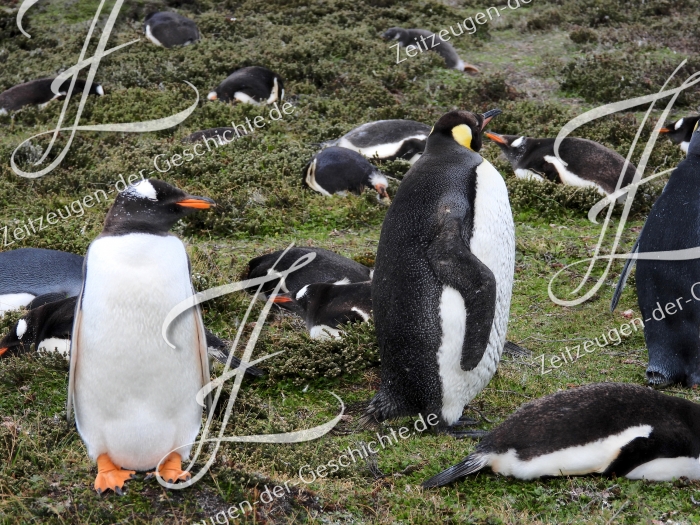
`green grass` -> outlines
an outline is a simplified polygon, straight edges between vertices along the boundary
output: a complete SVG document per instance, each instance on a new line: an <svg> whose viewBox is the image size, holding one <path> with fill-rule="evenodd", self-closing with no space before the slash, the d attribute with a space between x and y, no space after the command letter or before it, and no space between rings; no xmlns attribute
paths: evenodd
<svg viewBox="0 0 700 525"><path fill-rule="evenodd" d="M124 4L109 46L142 37L141 41L102 60L96 79L105 87L106 97L89 99L80 124L140 121L168 116L189 106L195 98L185 79L197 87L201 99L234 68L261 64L281 73L295 113L246 137L161 175L164 180L218 201L218 210L192 216L174 229L188 244L196 288L203 289L239 280L249 258L290 245L322 246L371 265L385 211L373 195L327 199L302 187L301 170L322 141L333 139L365 121L388 118L410 118L430 123L454 107L482 111L498 106L503 112L490 127L499 133L554 136L569 119L603 103L656 90L684 57L696 68L700 49L695 34L699 18L693 2L598 0L563 2L536 0L452 41L465 60L478 65L483 74L472 78L444 68L439 58L425 53L396 65L394 52L378 35L389 26L420 27L439 30L502 2L365 0L284 1L262 2L141 0ZM390 432L388 425L372 431L358 429L357 420L379 385L378 351L372 323L349 327L343 342L310 341L300 320L274 311L265 324L253 358L282 350L282 354L263 362L268 377L244 382L226 432L229 436L284 432L320 425L338 413L337 393L346 405L346 416L327 437L297 445L224 444L207 476L186 491L169 491L142 476L129 483L125 497L95 495L91 487L96 472L74 427L64 421L68 367L61 359L28 355L0 360L0 523L198 523L245 500L256 501L264 487L297 482L300 467L325 465L348 449ZM524 482L483 473L445 488L423 491L419 483L467 455L476 443L424 432L380 451L377 456L295 489L244 517L240 523L477 523L481 524L596 523L698 523L700 484L684 480L662 483L583 477ZM556 270L590 255L601 230L586 220L587 209L600 198L591 191L518 181L495 145L487 142L482 152L506 177L516 224L516 270L508 338L533 351L531 359L504 357L492 382L466 409L466 415L483 418L477 428L490 429L526 401L563 389L603 380L643 384L647 356L641 331L542 376L537 356L552 356L628 322L620 312L638 311L632 277L615 314L607 310L621 263L616 264L597 295L583 305L561 308L550 301L546 289ZM197 130L269 115L269 109L201 101L192 116L177 128L145 134L79 132L61 166L42 179L20 179L9 169L9 156L20 142L55 125L61 104L21 110L14 118L0 116L0 228L18 226L101 189L109 190L120 177L151 169L154 156L183 154L181 138ZM97 1L40 1L24 17L30 41L15 28L13 7L0 7L0 92L20 82L56 74L75 62ZM107 201L12 245L44 247L83 253L102 227ZM143 16L155 9L174 9L196 20L204 38L195 45L169 51L149 44L141 34ZM625 155L644 114L636 110L585 125L574 134L598 141ZM222 336L233 338L250 300L246 294L230 294L205 304L205 323ZM625 230L622 249L630 248L662 183L642 189ZM677 147L662 139L655 147L646 173L671 168L683 158ZM583 276L583 266L576 266L553 285L558 296L566 298ZM686 115L699 101L697 88L683 98L671 117ZM403 161L378 165L399 180L409 167ZM39 140L19 157L23 168L47 142ZM667 393L700 401L697 391L672 388ZM0 322L4 334L20 314L11 314ZM646 123L637 155L653 126ZM394 429L413 424L407 419L391 422ZM68 137L63 132L52 155L56 155ZM257 304L248 322L254 321L261 310ZM618 73L629 83L615 84Z"/></svg>

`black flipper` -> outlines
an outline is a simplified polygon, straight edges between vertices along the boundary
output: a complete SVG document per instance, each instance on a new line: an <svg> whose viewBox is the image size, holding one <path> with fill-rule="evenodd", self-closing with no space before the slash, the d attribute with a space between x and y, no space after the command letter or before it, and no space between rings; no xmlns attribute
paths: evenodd
<svg viewBox="0 0 700 525"><path fill-rule="evenodd" d="M628 258L626 261L619 279L611 301L610 312L612 313L615 309L618 303L632 269L636 261L636 258ZM634 245L631 253L637 253L639 250L639 241L644 230L642 230Z"/></svg>
<svg viewBox="0 0 700 525"><path fill-rule="evenodd" d="M510 341L506 341L503 349L503 353L513 356L528 356L533 355L531 351L514 343Z"/></svg>
<svg viewBox="0 0 700 525"><path fill-rule="evenodd" d="M461 462L443 471L422 483L423 488L439 487L455 481L457 479L479 471L488 465L488 458L486 454L477 451L471 454Z"/></svg>
<svg viewBox="0 0 700 525"><path fill-rule="evenodd" d="M229 354L229 344L219 338L214 334L205 328L205 333L207 345L207 352L210 357L215 359L221 363L226 364ZM260 369L249 364L245 371L245 376L261 377L266 374ZM230 366L232 370L239 367L241 363L240 359L232 355Z"/></svg>

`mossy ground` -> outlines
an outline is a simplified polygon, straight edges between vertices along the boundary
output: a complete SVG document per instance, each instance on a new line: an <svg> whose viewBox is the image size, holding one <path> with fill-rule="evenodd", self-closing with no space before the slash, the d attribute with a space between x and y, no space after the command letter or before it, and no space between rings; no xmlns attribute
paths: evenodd
<svg viewBox="0 0 700 525"><path fill-rule="evenodd" d="M681 77L699 65L698 12L693 1L535 0L513 11L503 2L456 1L341 0L256 2L139 0L125 3L108 47L141 37L141 41L102 60L97 76L107 96L88 100L81 125L163 118L188 107L194 101L193 83L202 100L190 118L178 128L144 134L79 132L59 168L38 180L17 177L8 166L11 153L22 140L53 127L60 112L60 103L0 118L0 228L14 228L101 189L110 190L121 175L153 170L153 157L184 153L180 139L194 131L269 115L269 108L208 103L201 98L235 68L262 64L282 74L294 112L246 137L158 176L191 192L216 198L219 209L190 218L175 229L188 242L197 289L238 281L250 257L291 244L321 246L371 264L385 210L372 195L327 199L302 188L300 171L317 146L370 119L409 118L431 123L453 107L481 111L499 106L504 112L490 126L496 132L553 137L568 120L596 105L656 91L682 59L689 59ZM96 472L76 431L63 420L68 366L58 358L25 356L0 360L0 523L191 523L203 520L244 500L255 501L264 487L297 480L299 467L324 465L348 448L373 439L374 432L357 429L357 417L378 386L378 351L371 324L349 327L344 341L320 343L308 339L300 320L274 312L267 321L253 356L284 350L263 364L268 378L244 382L226 434L241 435L282 432L320 425L338 413L337 393L349 410L334 432L316 441L293 445L225 444L207 476L187 491L164 491L155 480L130 482L125 496L97 496L90 487ZM247 523L698 523L700 483L690 482L657 483L588 477L521 482L484 473L439 490L421 491L420 482L466 455L475 444L425 432L380 451L379 455L295 490L240 520ZM593 192L517 181L494 145L487 143L482 153L506 176L517 226L516 274L508 338L533 351L532 359L504 357L493 380L465 412L484 419L478 428L489 429L526 401L558 390L597 381L643 382L646 354L641 331L542 376L536 356L551 356L628 322L620 312L637 309L634 287L629 285L615 314L607 312L619 262L594 298L580 306L558 307L547 296L548 281L561 266L591 256L601 228L587 221L586 210L599 198ZM33 38L22 37L14 23L17 1L0 5L0 91L25 81L55 74L76 62L97 0L43 0L29 10L24 26ZM478 78L444 69L439 58L425 53L401 63L379 34L390 26L445 28L496 4L502 16L452 42L465 59L482 69ZM32 245L82 253L99 232L108 205L106 201L3 249ZM171 8L196 19L204 38L197 45L171 50L156 48L142 37L140 22L148 11ZM597 120L575 132L626 154L646 108ZM205 305L205 322L218 333L232 338L251 298L233 293ZM623 237L623 248L630 248L661 183L642 189ZM671 168L683 158L679 148L661 139L654 148L646 174ZM558 280L554 291L564 299L584 275L579 265ZM680 98L671 117L681 117L697 106L700 94L696 88ZM40 156L48 141L39 139L17 156L23 169ZM381 167L399 180L409 166L396 161ZM698 392L673 388L667 392L700 401ZM11 314L2 321L3 332L17 317ZM647 122L640 141L642 147L652 128ZM63 132L53 153L68 139ZM391 422L396 430L412 421ZM257 319L259 303L246 323Z"/></svg>

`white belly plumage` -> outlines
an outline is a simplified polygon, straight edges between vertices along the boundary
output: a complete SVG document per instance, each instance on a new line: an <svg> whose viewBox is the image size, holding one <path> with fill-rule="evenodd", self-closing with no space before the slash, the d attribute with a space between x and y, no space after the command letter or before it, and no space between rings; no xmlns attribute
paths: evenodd
<svg viewBox="0 0 700 525"><path fill-rule="evenodd" d="M556 157L547 155L544 160L553 165L559 174L560 179L563 184L579 187L590 187L596 189L601 195L606 196L608 195L607 191L603 189L600 185L593 181L584 179L573 173L568 170L566 165Z"/></svg>
<svg viewBox="0 0 700 525"><path fill-rule="evenodd" d="M90 247L87 258L87 274L81 306L81 322L76 350L75 385L75 409L77 426L92 459L106 452L114 463L125 468L144 470L152 468L165 456L175 449L186 459L201 425L201 409L194 397L203 384L198 337L199 313L184 312L171 326L168 333L176 349L170 348L160 335L163 320L172 307L192 294L192 289L184 244L174 236L165 237L142 234L100 237Z"/></svg>
<svg viewBox="0 0 700 525"><path fill-rule="evenodd" d="M399 150L405 141L413 139L425 140L428 137L424 134L418 134L416 135L406 137L396 142L379 144L363 147L359 147L355 145L350 141L343 137L338 141L337 146L356 151L368 158L372 158L376 157L382 159L395 155ZM420 154L417 154L408 161L412 163L420 157Z"/></svg>
<svg viewBox="0 0 700 525"><path fill-rule="evenodd" d="M480 362L475 368L469 371L462 370L460 365L467 318L464 299L456 290L444 285L440 305L440 315L443 335L438 354L438 363L442 386L442 417L448 425L458 421L464 408L488 383L495 373L505 341L513 282L515 251L514 225L505 183L499 172L485 159L477 168L477 188L475 202L473 232L470 245L472 253L493 272L497 284L496 307L488 345Z"/></svg>

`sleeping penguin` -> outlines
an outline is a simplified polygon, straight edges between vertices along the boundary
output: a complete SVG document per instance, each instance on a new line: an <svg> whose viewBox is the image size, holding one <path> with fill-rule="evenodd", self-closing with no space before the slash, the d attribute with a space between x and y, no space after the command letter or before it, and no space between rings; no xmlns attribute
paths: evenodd
<svg viewBox="0 0 700 525"><path fill-rule="evenodd" d="M120 193L107 214L103 231L89 246L84 267L84 283L76 308L72 335L67 409L69 415L74 404L76 426L91 458L97 461L98 472L93 486L98 493L111 489L120 494L124 483L138 471L156 468L157 474L169 483L190 479L190 474L181 468L181 459L187 459L201 424L202 408L196 400L197 394L210 380L206 338L200 308L194 307L180 315L169 326L167 335L174 348L167 343L162 332L164 319L175 306L194 295L188 257L182 241L168 232L176 222L196 211L212 208L215 204L210 198L192 196L162 181L147 178Z"/></svg>
<svg viewBox="0 0 700 525"><path fill-rule="evenodd" d="M687 154L689 145L695 126L700 118L700 116L694 116L692 117L684 117L673 123L668 124L666 127L659 129L660 133L667 134L668 138L674 143L679 145L682 151Z"/></svg>
<svg viewBox="0 0 700 525"><path fill-rule="evenodd" d="M439 416L443 427L457 423L464 408L487 384L495 372L505 342L514 272L515 246L514 225L504 178L478 152L482 145L482 130L501 110L492 110L482 115L463 111L452 111L440 117L428 139L424 154L407 173L383 222L372 284L372 301L381 361L381 387L363 416L363 423L419 414Z"/></svg>
<svg viewBox="0 0 700 525"><path fill-rule="evenodd" d="M1 93L0 94L0 115L4 115L20 109L26 105L38 105L43 108L47 104L53 100L65 97L70 86L72 79L66 79L61 85L56 94L51 88L54 78L44 78L17 85ZM82 94L86 84L85 80L77 79L75 82L72 93L73 96ZM104 96L104 91L101 85L93 82L88 93L99 96Z"/></svg>
<svg viewBox="0 0 700 525"><path fill-rule="evenodd" d="M146 38L156 45L167 48L171 48L177 46L185 46L197 42L200 38L200 34L195 22L185 17L173 12L156 12L148 15L144 22L144 29Z"/></svg>
<svg viewBox="0 0 700 525"><path fill-rule="evenodd" d="M411 120L395 119L393 120L383 120L366 123L350 131L337 140L326 144L353 150L368 158L375 158L382 160L404 159L413 164L423 152L426 140L430 132L430 126Z"/></svg>
<svg viewBox="0 0 700 525"><path fill-rule="evenodd" d="M346 148L333 146L322 150L316 154L302 170L303 181L308 187L326 196L335 194L344 195L348 192L359 195L363 192L365 188L372 187L377 191L377 199L388 204L390 200L387 190L388 184L387 178L380 172L359 153Z"/></svg>
<svg viewBox="0 0 700 525"><path fill-rule="evenodd" d="M419 51L432 51L436 52L442 56L448 68L469 72L479 73L478 67L465 63L459 56L453 46L436 34L430 31L421 29L405 29L398 27L391 27L381 35L386 40L397 40L402 47L410 45L416 46Z"/></svg>
<svg viewBox="0 0 700 525"><path fill-rule="evenodd" d="M695 480L700 479L700 406L690 401L631 384L598 383L558 392L525 404L481 440L475 451L458 464L434 476L421 484L425 488L442 486L488 467L495 473L526 480L547 476L567 476L593 474L659 481L671 481L682 476Z"/></svg>
<svg viewBox="0 0 700 525"><path fill-rule="evenodd" d="M541 181L545 179L552 182L581 187L592 187L602 195L606 196L614 192L625 161L624 157L596 142L579 138L566 138L560 143L559 154L561 160L554 155L554 138L531 138L514 135L502 135L487 131L486 136L498 144L513 168L517 177L521 178ZM634 165L628 163L621 188L632 182L636 169Z"/></svg>
<svg viewBox="0 0 700 525"><path fill-rule="evenodd" d="M266 68L258 66L253 66L240 69L232 73L216 88L208 94L208 99L212 101L217 100L224 102L230 102L234 101L259 105L264 104L270 104L283 100L284 96L284 86L282 78L277 74Z"/></svg>

